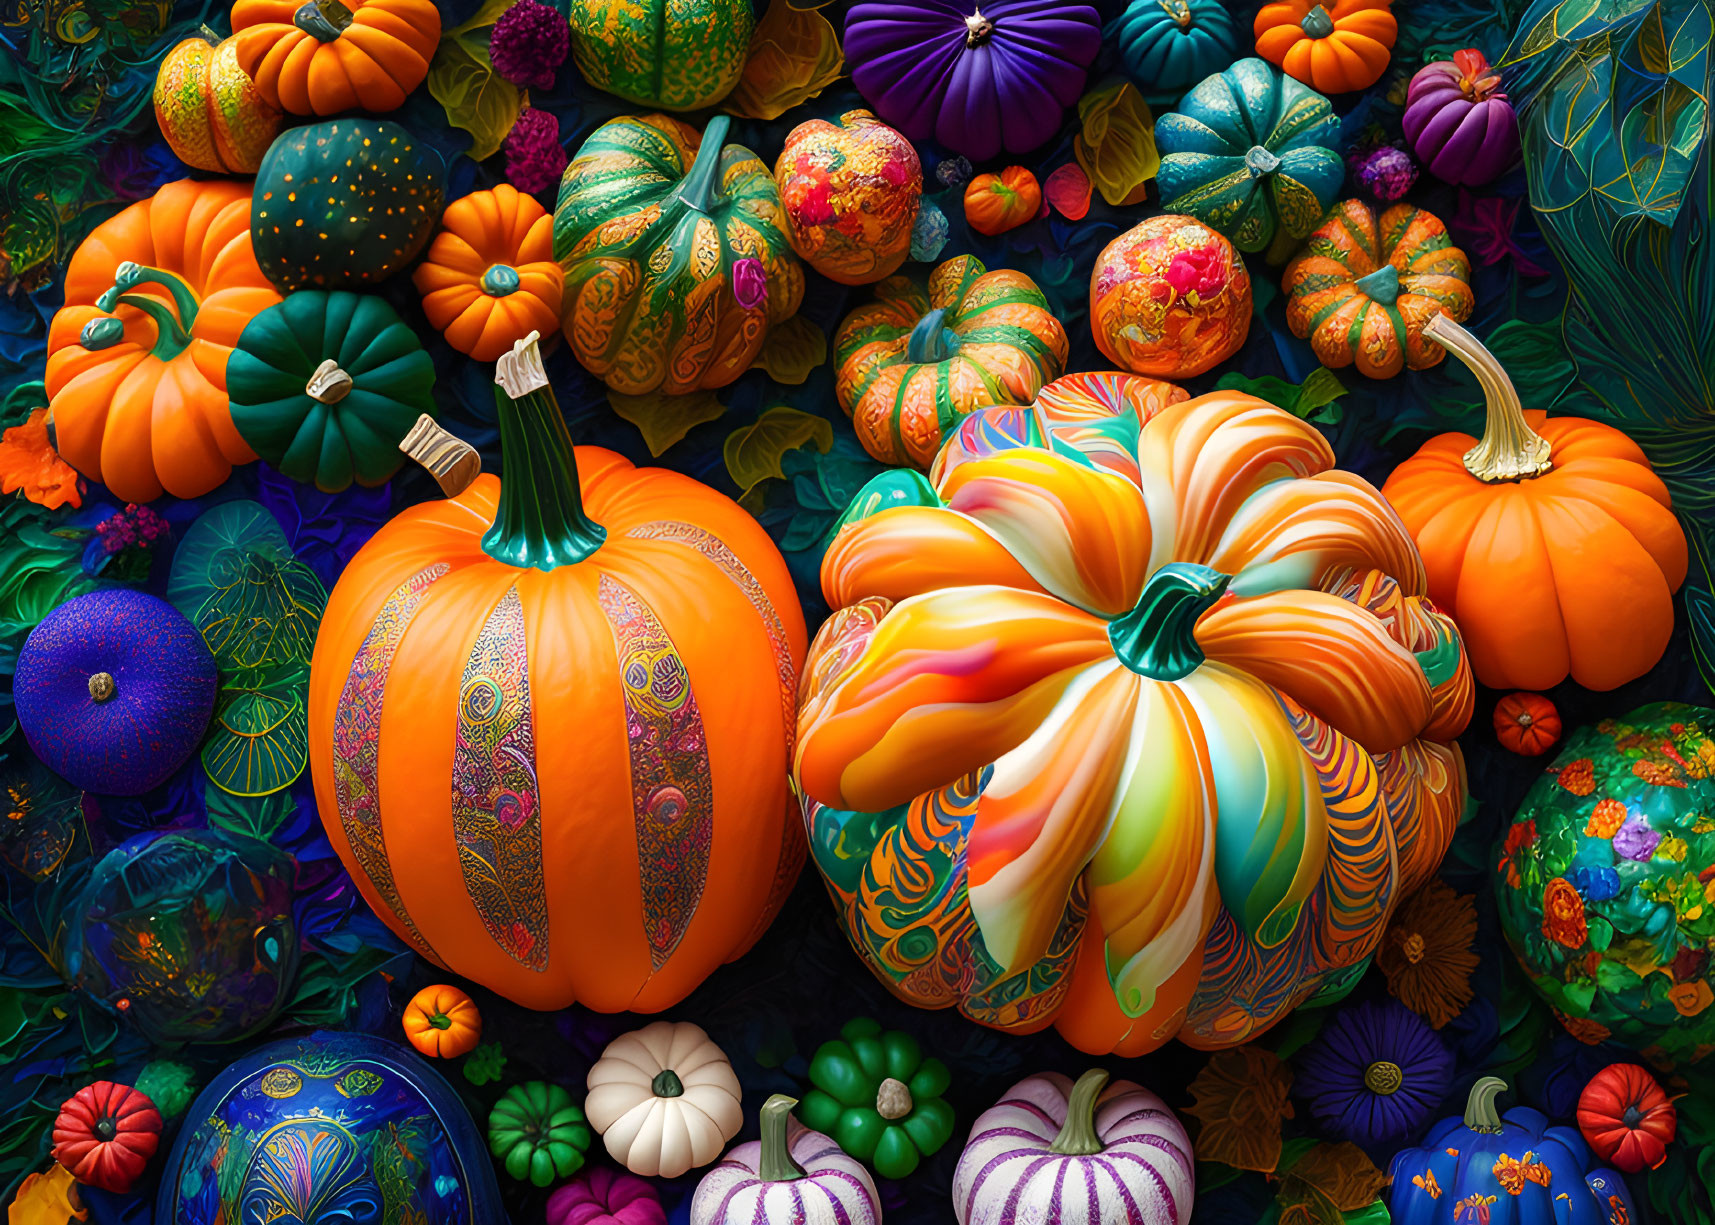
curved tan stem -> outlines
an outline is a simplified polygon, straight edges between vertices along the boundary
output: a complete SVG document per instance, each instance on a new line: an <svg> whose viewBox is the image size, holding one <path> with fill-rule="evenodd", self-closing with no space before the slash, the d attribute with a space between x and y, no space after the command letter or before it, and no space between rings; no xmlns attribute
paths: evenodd
<svg viewBox="0 0 1715 1225"><path fill-rule="evenodd" d="M1486 397L1487 417L1482 440L1462 457L1465 468L1476 478L1487 483L1526 480L1552 470L1551 444L1528 425L1519 396L1504 368L1475 336L1442 313L1435 316L1423 328L1422 335L1441 345L1473 371Z"/></svg>
<svg viewBox="0 0 1715 1225"><path fill-rule="evenodd" d="M430 472L448 497L455 497L466 489L481 472L481 459L476 450L441 427L427 414L423 414L399 445L399 449Z"/></svg>

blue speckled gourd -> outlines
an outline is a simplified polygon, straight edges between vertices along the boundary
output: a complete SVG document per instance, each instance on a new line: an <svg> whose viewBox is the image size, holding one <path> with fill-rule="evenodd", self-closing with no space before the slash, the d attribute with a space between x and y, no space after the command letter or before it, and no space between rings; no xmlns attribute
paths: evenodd
<svg viewBox="0 0 1715 1225"><path fill-rule="evenodd" d="M17 717L28 744L42 762L74 786L100 794L131 795L147 792L171 776L197 748L213 712L218 676L213 657L195 627L168 603L140 592L115 589L85 593L54 610L33 630L19 655L13 689Z"/></svg>
<svg viewBox="0 0 1715 1225"><path fill-rule="evenodd" d="M275 139L264 158L253 186L251 224L254 254L264 275L282 295L306 288L329 289L364 285L382 281L410 264L424 248L437 225L443 208L443 167L438 154L395 123L360 117L347 117L287 130Z"/></svg>
<svg viewBox="0 0 1715 1225"><path fill-rule="evenodd" d="M265 1046L234 1062L195 1099L167 1161L153 1219L185 1225L268 1221L365 1225L410 1221L420 1225L486 1225L507 1220L481 1136L456 1094L437 1072L401 1045L368 1034L319 1032Z"/></svg>
<svg viewBox="0 0 1715 1225"><path fill-rule="evenodd" d="M1230 66L1238 55L1240 38L1231 16L1222 0L1134 0L1106 30L1106 39L1116 47L1120 65L1151 104L1172 103L1197 82Z"/></svg>
<svg viewBox="0 0 1715 1225"><path fill-rule="evenodd" d="M1230 238L1242 252L1262 252L1278 239L1300 240L1309 235L1338 197L1346 170L1337 149L1340 125L1326 98L1255 57L1200 82L1182 99L1178 110L1161 116L1154 130L1162 162L1156 178L1164 211L1190 215Z"/></svg>

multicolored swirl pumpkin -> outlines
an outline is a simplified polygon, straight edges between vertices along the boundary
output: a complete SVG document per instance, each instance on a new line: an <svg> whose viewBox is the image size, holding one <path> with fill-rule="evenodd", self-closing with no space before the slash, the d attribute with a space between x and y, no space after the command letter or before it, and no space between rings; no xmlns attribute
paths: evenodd
<svg viewBox="0 0 1715 1225"><path fill-rule="evenodd" d="M866 450L884 463L927 468L938 450L945 432L971 411L998 404L1025 404L1064 370L1068 355L1068 338L1034 280L1012 269L989 272L974 256L965 255L936 266L925 286L904 275L887 278L876 287L876 300L849 313L834 336L836 394Z"/></svg>
<svg viewBox="0 0 1715 1225"><path fill-rule="evenodd" d="M563 329L581 363L616 392L678 394L730 384L751 367L770 328L795 314L804 292L804 273L792 252L780 192L766 167L749 149L725 143L731 117L716 115L702 134L668 116L654 115L612 119L592 133L565 171L554 216L553 250L565 273Z"/></svg>
<svg viewBox="0 0 1715 1225"><path fill-rule="evenodd" d="M888 988L918 1007L952 1007L990 1027L1028 1033L1053 1023L1081 1050L1139 1055L1174 1037L1206 1049L1245 1042L1371 954L1396 899L1432 875L1465 802L1463 763L1452 740L1469 720L1474 692L1455 626L1425 599L1423 565L1397 517L1368 482L1334 468L1333 450L1312 426L1251 396L1222 392L1163 406L1124 375L1077 375L1054 384L1029 408L996 407L967 417L949 437L928 479L899 471L876 478L852 504L822 563L823 592L835 612L812 645L801 697L796 773L812 849L854 948Z"/></svg>

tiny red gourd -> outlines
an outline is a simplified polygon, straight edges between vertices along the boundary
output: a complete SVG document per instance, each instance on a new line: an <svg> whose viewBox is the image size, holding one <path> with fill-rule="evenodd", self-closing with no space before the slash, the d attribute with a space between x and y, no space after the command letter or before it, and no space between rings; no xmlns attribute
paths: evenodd
<svg viewBox="0 0 1715 1225"><path fill-rule="evenodd" d="M1674 1140L1677 1130L1677 1111L1659 1082L1646 1069L1634 1064L1617 1064L1608 1066L1592 1078L1580 1095L1577 1112L1578 1127L1598 1157L1629 1175L1660 1166L1666 1160L1666 1146Z"/></svg>
<svg viewBox="0 0 1715 1225"><path fill-rule="evenodd" d="M1516 692L1503 697L1497 704L1492 718L1498 742L1510 752L1527 757L1543 755L1559 741L1562 730L1562 723L1555 704L1543 695L1525 692Z"/></svg>

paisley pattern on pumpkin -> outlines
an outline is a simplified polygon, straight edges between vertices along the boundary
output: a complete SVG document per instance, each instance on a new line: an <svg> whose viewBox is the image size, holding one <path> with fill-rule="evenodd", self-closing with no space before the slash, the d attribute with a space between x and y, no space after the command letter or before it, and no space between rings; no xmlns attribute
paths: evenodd
<svg viewBox="0 0 1715 1225"><path fill-rule="evenodd" d="M1082 390L1108 389L1107 403L1047 391L1031 409L996 408L968 416L949 437L928 478L890 472L859 494L823 560L822 588L835 613L812 646L801 696L796 772L812 848L855 947L887 986L918 1006L954 1007L988 1026L1031 1032L1053 1022L1081 1049L1139 1054L1173 1037L1207 1048L1248 1040L1376 946L1395 897L1433 875L1465 800L1462 760L1450 741L1469 718L1473 687L1455 628L1424 599L1424 568L1397 518L1370 484L1333 468L1333 452L1313 427L1252 397L1224 392L1173 404L1110 374Z"/></svg>

